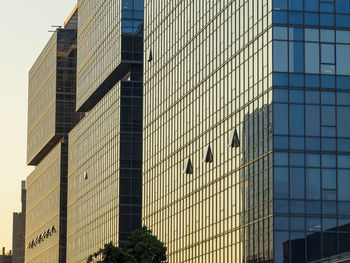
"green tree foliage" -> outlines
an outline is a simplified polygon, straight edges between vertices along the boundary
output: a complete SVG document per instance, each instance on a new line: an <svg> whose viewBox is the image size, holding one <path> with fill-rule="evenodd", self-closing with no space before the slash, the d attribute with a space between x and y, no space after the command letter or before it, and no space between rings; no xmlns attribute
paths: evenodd
<svg viewBox="0 0 350 263"><path fill-rule="evenodd" d="M167 249L163 243L156 238L148 228L144 226L141 228L134 231L129 238L124 248L119 248L114 246L112 242L105 244L104 248L89 256L87 262L108 263L167 263L167 259L166 254Z"/></svg>
<svg viewBox="0 0 350 263"><path fill-rule="evenodd" d="M151 234L153 233L145 226L140 229L134 231L129 238L125 246L126 251L128 255L132 256L138 263L162 263L167 261L166 253L167 249L163 243L157 239L157 237Z"/></svg>

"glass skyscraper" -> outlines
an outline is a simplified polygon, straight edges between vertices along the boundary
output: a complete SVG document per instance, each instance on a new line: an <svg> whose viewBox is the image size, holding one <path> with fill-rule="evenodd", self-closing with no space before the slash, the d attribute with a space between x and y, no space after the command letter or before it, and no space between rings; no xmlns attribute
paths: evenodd
<svg viewBox="0 0 350 263"><path fill-rule="evenodd" d="M67 262L86 262L87 257L97 251L110 241L119 246L123 246L132 230L141 227L142 191L142 117L143 37L143 0L93 0L78 0L79 16L78 20L77 63L77 111L87 112L85 116L69 134L68 159L68 205Z"/></svg>
<svg viewBox="0 0 350 263"><path fill-rule="evenodd" d="M76 43L77 39L76 22L77 12L76 7L67 21L64 28L57 28L29 72L28 103L28 123L27 160L29 165L36 165L34 170L26 179L25 240L26 247L24 259L26 263L51 262L66 263L67 215L67 200L68 138L68 133L84 115L75 111L76 91L76 64L77 52Z"/></svg>
<svg viewBox="0 0 350 263"><path fill-rule="evenodd" d="M143 222L167 245L169 262L311 262L336 256L340 257L350 251L350 2L346 0L309 0L163 1L145 0L144 67L143 177Z"/></svg>
<svg viewBox="0 0 350 263"><path fill-rule="evenodd" d="M319 1L275 1L273 5L273 92L274 174L274 254L276 262L294 262L313 261L350 251L350 124L349 120L350 108L350 2L345 0Z"/></svg>

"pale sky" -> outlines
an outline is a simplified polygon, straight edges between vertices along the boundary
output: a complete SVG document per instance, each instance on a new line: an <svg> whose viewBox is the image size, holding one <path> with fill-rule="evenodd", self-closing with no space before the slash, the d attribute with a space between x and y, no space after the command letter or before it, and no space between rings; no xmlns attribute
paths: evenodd
<svg viewBox="0 0 350 263"><path fill-rule="evenodd" d="M0 0L0 114L0 191L0 247L5 246L7 250L12 248L12 222L13 212L20 212L20 194L21 182L34 169L26 166L26 143L27 121L27 94L28 72L30 68L52 34L48 32L51 25L62 25L74 7L77 0Z"/></svg>

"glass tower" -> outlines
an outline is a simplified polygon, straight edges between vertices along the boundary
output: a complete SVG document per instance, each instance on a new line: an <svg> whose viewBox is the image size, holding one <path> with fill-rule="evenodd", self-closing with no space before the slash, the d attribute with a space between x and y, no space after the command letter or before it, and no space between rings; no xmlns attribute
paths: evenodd
<svg viewBox="0 0 350 263"><path fill-rule="evenodd" d="M29 73L28 104L28 125L27 160L29 165L36 165L34 170L26 179L25 234L25 263L50 262L66 263L67 212L67 180L68 158L67 153L68 147L67 134L84 115L75 112L76 88L76 66L77 50L76 46L77 38L76 23L77 13L75 8L66 23L64 28L58 28L54 33L32 67Z"/></svg>
<svg viewBox="0 0 350 263"><path fill-rule="evenodd" d="M350 112L350 2L343 0L326 1L322 0L288 0L274 0L273 5L273 119L274 135L274 257L276 262L310 262L350 251L350 125L348 119Z"/></svg>
<svg viewBox="0 0 350 263"><path fill-rule="evenodd" d="M111 241L118 246L123 246L132 230L141 227L142 189L142 116L143 38L143 0L124 0L120 1L110 0L78 0L79 19L78 17L77 65L77 111L87 112L85 116L75 128L69 133L68 160L68 209L67 262L86 262L87 257L95 252Z"/></svg>
<svg viewBox="0 0 350 263"><path fill-rule="evenodd" d="M345 255L350 249L350 127L348 119L350 112L350 2L346 0L283 0L163 1L145 0L145 34L143 159L143 224L149 226L168 247L169 262L309 262Z"/></svg>

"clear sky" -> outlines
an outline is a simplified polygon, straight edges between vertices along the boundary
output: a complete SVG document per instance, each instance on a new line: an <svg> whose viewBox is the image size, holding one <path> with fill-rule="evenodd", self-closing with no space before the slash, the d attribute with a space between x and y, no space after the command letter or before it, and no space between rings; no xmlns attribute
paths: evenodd
<svg viewBox="0 0 350 263"><path fill-rule="evenodd" d="M7 250L12 248L12 216L13 212L20 212L20 194L21 182L34 169L26 166L26 143L27 121L27 94L28 72L30 68L52 34L48 32L51 25L62 25L76 4L76 0L0 0L0 105L0 217L0 247L6 246Z"/></svg>

